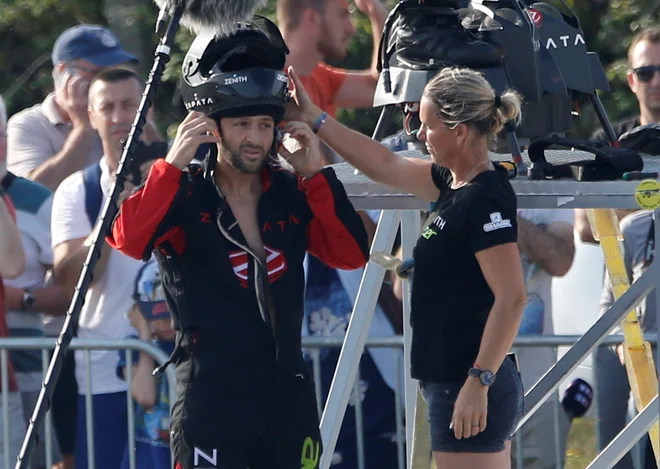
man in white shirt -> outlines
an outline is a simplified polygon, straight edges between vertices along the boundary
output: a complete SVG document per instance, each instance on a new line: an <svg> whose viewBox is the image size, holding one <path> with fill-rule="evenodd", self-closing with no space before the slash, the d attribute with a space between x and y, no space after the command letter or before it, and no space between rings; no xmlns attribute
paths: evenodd
<svg viewBox="0 0 660 469"><path fill-rule="evenodd" d="M115 469L120 466L127 443L128 433L126 383L116 377L116 351L91 351L91 376L87 376L85 359L82 350L75 353L76 363L76 376L79 388L78 416L76 434L76 469L87 469L85 391L90 385L93 396L94 461L97 469ZM103 204L108 197L122 152L122 140L127 137L140 102L143 85L139 77L128 68L102 71L91 81L89 99L89 121L101 138L104 154L100 162L100 186ZM78 337L85 339L118 339L126 336L132 330L126 315L132 306L132 296L135 279L142 263L113 250L105 242L79 318ZM88 190L93 189L85 181L81 170L63 180L54 194L51 232L54 257L55 278L72 290L76 284L91 241L94 237L93 227L86 209Z"/></svg>

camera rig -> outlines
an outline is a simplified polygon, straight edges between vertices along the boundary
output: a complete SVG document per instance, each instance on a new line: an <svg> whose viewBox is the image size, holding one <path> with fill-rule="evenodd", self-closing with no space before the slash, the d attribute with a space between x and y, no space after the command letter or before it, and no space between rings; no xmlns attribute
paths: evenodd
<svg viewBox="0 0 660 469"><path fill-rule="evenodd" d="M405 140L424 152L415 135L419 124L417 112L424 86L442 68L448 66L463 66L479 70L499 95L508 87L517 91L523 96L522 123L515 128L509 123L502 132L506 145L498 144L497 153L511 154L516 165L518 174L533 179L573 176L580 180L585 171L558 171L546 160L542 152L535 152L530 168L523 162L521 147L529 147L535 140L553 137L558 144L574 126L575 117L580 115L578 103L585 99L591 104L607 139L594 154L596 160L575 162L576 166L610 167L609 157L621 159L616 135L596 91L610 92L606 75L597 54L588 51L584 34L577 16L563 0L558 0L562 9L546 2L527 3L523 0L401 0L388 15L379 47L379 78L374 98L374 107L383 107L373 138L380 140L388 122L398 107L403 113ZM590 177L608 179L622 177L621 171L587 171ZM642 170L635 159L623 167L628 171ZM584 141L587 149L593 143Z"/></svg>

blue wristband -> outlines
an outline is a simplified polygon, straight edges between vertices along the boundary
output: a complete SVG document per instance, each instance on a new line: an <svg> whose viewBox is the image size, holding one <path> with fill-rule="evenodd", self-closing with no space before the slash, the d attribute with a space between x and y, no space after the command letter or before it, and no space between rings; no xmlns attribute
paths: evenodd
<svg viewBox="0 0 660 469"><path fill-rule="evenodd" d="M314 134L316 134L322 125L326 122L328 115L326 112L323 112L315 121L312 126L312 131L313 129Z"/></svg>

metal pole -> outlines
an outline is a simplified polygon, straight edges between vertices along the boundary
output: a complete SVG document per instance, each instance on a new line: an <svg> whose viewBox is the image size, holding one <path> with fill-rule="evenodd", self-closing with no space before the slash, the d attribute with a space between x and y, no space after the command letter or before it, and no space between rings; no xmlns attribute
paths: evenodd
<svg viewBox="0 0 660 469"><path fill-rule="evenodd" d="M613 143L618 141L616 134L608 118L604 108L595 90L593 94L589 94L589 98L592 105L593 106L599 121L604 131L606 137L609 143Z"/></svg>
<svg viewBox="0 0 660 469"><path fill-rule="evenodd" d="M412 339L412 331L410 319L410 309L411 281L403 281L402 296L403 318L404 358L406 369L404 386L405 392L406 440L406 448L408 459L408 463L407 467L411 468L413 453L412 448L414 437L414 431L415 411L417 403L417 381L413 379L410 374L410 351ZM421 219L419 211L406 211L402 217L401 232L402 254L402 259L408 259L413 257L413 250L421 229Z"/></svg>
<svg viewBox="0 0 660 469"><path fill-rule="evenodd" d="M626 427L592 462L586 469L611 469L621 459L650 428L658 419L658 396L656 396Z"/></svg>
<svg viewBox="0 0 660 469"><path fill-rule="evenodd" d="M386 126L390 121L393 113L395 109L395 105L387 105L382 108L381 113L375 127L374 131L372 135L372 140L379 141L383 138ZM357 175L361 173L358 169L354 169L354 174Z"/></svg>

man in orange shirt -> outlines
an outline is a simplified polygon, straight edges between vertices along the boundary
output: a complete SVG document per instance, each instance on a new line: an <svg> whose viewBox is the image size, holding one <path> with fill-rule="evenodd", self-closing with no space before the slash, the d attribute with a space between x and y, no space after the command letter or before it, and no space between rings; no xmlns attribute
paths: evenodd
<svg viewBox="0 0 660 469"><path fill-rule="evenodd" d="M314 103L334 118L337 108L371 108L379 74L377 70L378 58L378 48L384 24L388 11L379 0L355 0L356 7L370 19L374 46L371 68L361 71L351 71L332 67L323 62L326 60L337 61L344 59L347 55L349 42L356 32L352 23L348 0L278 0L277 9L278 26L290 51L287 60L286 67L293 66Z"/></svg>

